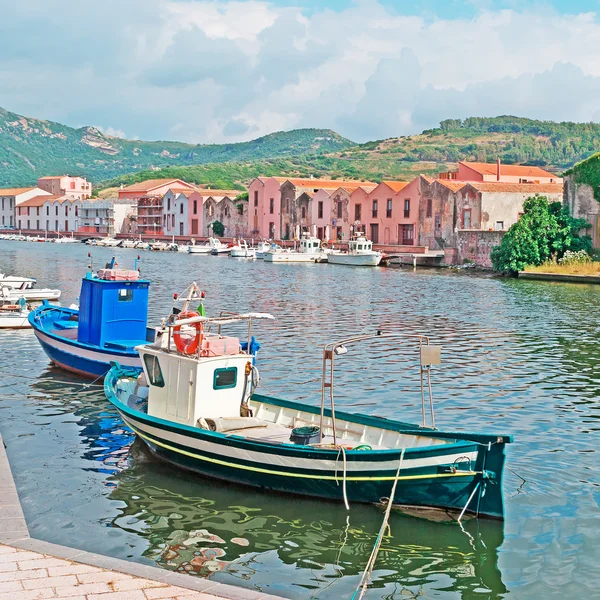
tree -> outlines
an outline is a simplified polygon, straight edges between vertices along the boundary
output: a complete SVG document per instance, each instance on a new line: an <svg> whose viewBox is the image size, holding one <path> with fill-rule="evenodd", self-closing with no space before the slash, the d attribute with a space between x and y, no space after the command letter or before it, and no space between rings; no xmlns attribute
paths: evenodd
<svg viewBox="0 0 600 600"><path fill-rule="evenodd" d="M539 265L552 258L561 258L567 250L591 250L591 237L581 236L580 231L590 226L582 219L575 219L571 216L567 207L558 202L549 202L547 198L542 196L535 196L527 199L522 207L524 211L517 223L512 226L504 236L500 245L492 250L491 258L494 270L513 274L524 269L528 265Z"/></svg>
<svg viewBox="0 0 600 600"><path fill-rule="evenodd" d="M220 237L224 236L225 229L224 225L220 221L216 220L210 224L211 227L214 235Z"/></svg>

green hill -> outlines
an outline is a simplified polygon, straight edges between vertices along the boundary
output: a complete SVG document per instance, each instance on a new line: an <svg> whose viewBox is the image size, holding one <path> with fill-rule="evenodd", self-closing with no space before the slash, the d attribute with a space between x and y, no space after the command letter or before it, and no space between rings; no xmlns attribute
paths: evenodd
<svg viewBox="0 0 600 600"><path fill-rule="evenodd" d="M176 142L154 142L127 140L105 135L94 127L74 129L61 124L22 116L0 108L0 185L32 185L40 176L66 173L86 176L95 183L125 173L162 167L256 159L264 159L303 154L337 151L352 146L352 142L330 130L316 129L306 129L274 133L249 142L230 144L195 145Z"/></svg>

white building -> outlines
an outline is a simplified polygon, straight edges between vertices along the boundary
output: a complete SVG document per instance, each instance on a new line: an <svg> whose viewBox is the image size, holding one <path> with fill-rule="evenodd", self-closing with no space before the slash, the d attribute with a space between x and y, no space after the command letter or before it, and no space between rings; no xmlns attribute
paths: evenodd
<svg viewBox="0 0 600 600"><path fill-rule="evenodd" d="M185 236L189 236L188 217L190 191L174 188L170 188L163 197L163 235Z"/></svg>
<svg viewBox="0 0 600 600"><path fill-rule="evenodd" d="M132 217L135 210L135 201L130 199L104 198L106 199L88 199L80 202L78 227L77 232L82 233L102 234L105 235L114 236L120 233L130 233Z"/></svg>
<svg viewBox="0 0 600 600"><path fill-rule="evenodd" d="M49 196L50 194L39 188L33 187L26 187L22 188L18 188L0 189L0 228L11 228L15 227L16 219L16 207L20 204L31 198L41 195Z"/></svg>
<svg viewBox="0 0 600 600"><path fill-rule="evenodd" d="M76 200L81 200L92 197L92 184L87 181L86 178L78 177L72 177L68 175L62 176L52 176L42 177L38 179L38 187L43 190L53 195L59 195Z"/></svg>

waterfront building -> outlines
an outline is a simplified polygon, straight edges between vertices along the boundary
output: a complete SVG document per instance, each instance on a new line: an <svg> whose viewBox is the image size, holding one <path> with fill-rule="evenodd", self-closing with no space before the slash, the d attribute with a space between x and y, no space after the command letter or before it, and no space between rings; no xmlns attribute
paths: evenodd
<svg viewBox="0 0 600 600"><path fill-rule="evenodd" d="M563 179L546 170L536 166L508 165L504 164L498 159L496 163L486 163L463 161L459 161L457 170L439 174L439 179L452 179L460 181L497 182L524 184L559 184L563 182Z"/></svg>
<svg viewBox="0 0 600 600"><path fill-rule="evenodd" d="M120 233L132 233L133 225L135 222L135 206L134 201L128 199L108 198L101 198L83 200L79 205L79 217L77 225L77 232L95 234L112 237Z"/></svg>
<svg viewBox="0 0 600 600"><path fill-rule="evenodd" d="M164 235L166 226L166 215L164 209L164 197L170 189L184 194L194 192L197 187L182 180L172 179L152 179L126 186L122 186L118 192L118 198L122 200L126 199L134 201L137 214L137 224L136 233L154 235ZM169 210L170 220L170 226L173 222L173 213Z"/></svg>
<svg viewBox="0 0 600 600"><path fill-rule="evenodd" d="M280 226L281 200L280 189L281 184L286 181L286 178L280 177L257 177L249 184L248 193L249 196L247 213L248 219L247 231L251 237L260 238L280 239L282 236Z"/></svg>
<svg viewBox="0 0 600 600"><path fill-rule="evenodd" d="M221 220L216 215L221 213L217 209L217 205L226 198L231 203L236 203L235 209L228 203L223 204L221 208L223 213L222 218L228 222L221 221L226 226L226 231L231 230L239 232L233 235L247 235L247 204L246 200L235 201L244 192L239 190L225 190L205 188L200 188L189 194L187 211L188 217L186 234L192 237L212 235L206 225L215 220ZM246 221L240 224L237 220L235 210L239 214L239 204L242 204L242 215L246 217ZM212 215L207 218L205 207L208 198L212 199ZM224 206L228 206L227 211Z"/></svg>
<svg viewBox="0 0 600 600"><path fill-rule="evenodd" d="M38 187L23 187L19 188L10 188L0 189L0 228L12 228L16 226L16 207L26 201L37 196L50 195L50 193L43 190Z"/></svg>
<svg viewBox="0 0 600 600"><path fill-rule="evenodd" d="M46 176L38 179L38 187L52 195L63 196L75 200L83 200L92 196L92 185L86 178L75 176L64 175L62 176Z"/></svg>
<svg viewBox="0 0 600 600"><path fill-rule="evenodd" d="M367 194L365 209L362 213L362 217L365 224L364 230L369 238L376 244L414 246L417 240L418 220L418 203L402 192L408 186L408 182L398 181L383 181Z"/></svg>
<svg viewBox="0 0 600 600"><path fill-rule="evenodd" d="M19 204L17 208L17 228L21 230L34 231L50 233L68 233L77 231L77 222L79 215L79 201L73 199L63 195L51 195L45 194L36 196Z"/></svg>
<svg viewBox="0 0 600 600"><path fill-rule="evenodd" d="M229 194L224 194L225 190L212 190L211 194L204 197L203 210L203 218L204 228L203 235L208 236L214 235L212 227L214 222L218 221L224 225L224 237L247 237L248 233L247 227L248 219L248 201L236 198L241 192L235 191Z"/></svg>

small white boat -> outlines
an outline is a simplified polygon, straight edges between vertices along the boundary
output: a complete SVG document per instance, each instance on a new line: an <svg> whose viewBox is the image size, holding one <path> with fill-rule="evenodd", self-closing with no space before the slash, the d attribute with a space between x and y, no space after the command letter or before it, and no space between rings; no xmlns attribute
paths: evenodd
<svg viewBox="0 0 600 600"><path fill-rule="evenodd" d="M170 248L170 244L163 242L155 242L150 245L150 250L155 251L168 251Z"/></svg>
<svg viewBox="0 0 600 600"><path fill-rule="evenodd" d="M138 242L134 240L124 240L120 243L120 247L125 248L132 249L136 248L136 246Z"/></svg>
<svg viewBox="0 0 600 600"><path fill-rule="evenodd" d="M337 251L331 252L328 256L328 262L332 264L336 264L354 266L378 266L383 258L382 252L374 251L372 247L373 245L372 241L368 239L361 233L348 242L348 252Z"/></svg>
<svg viewBox="0 0 600 600"><path fill-rule="evenodd" d="M281 247L271 242L265 241L260 241L256 247L256 259L264 259L264 254L268 251L273 250L271 249L277 250L281 250Z"/></svg>
<svg viewBox="0 0 600 600"><path fill-rule="evenodd" d="M256 248L249 247L245 240L239 240L236 244L230 248L230 256L233 258L247 258L256 259Z"/></svg>
<svg viewBox="0 0 600 600"><path fill-rule="evenodd" d="M29 301L58 300L61 295L61 291L57 289L51 289L45 288L41 289L33 288L28 288L18 289L6 286L0 286L0 299L13 302L17 302L22 299Z"/></svg>
<svg viewBox="0 0 600 600"><path fill-rule="evenodd" d="M21 300L15 303L4 303L0 304L0 328L20 329L31 328L31 326L28 320L28 316L32 309L26 304L25 300Z"/></svg>
<svg viewBox="0 0 600 600"><path fill-rule="evenodd" d="M36 283L36 279L32 278L15 276L9 276L4 274L0 272L0 285L9 287L14 288L21 288L23 287L29 289L33 287Z"/></svg>
<svg viewBox="0 0 600 600"><path fill-rule="evenodd" d="M144 250L148 250L150 249L150 245L148 242L142 241L137 241L134 247L137 249Z"/></svg>
<svg viewBox="0 0 600 600"><path fill-rule="evenodd" d="M331 251L317 238L305 233L300 241L298 250L272 248L263 254L265 262L327 262L328 255Z"/></svg>
<svg viewBox="0 0 600 600"><path fill-rule="evenodd" d="M194 254L211 254L212 248L217 248L224 245L217 238L209 237L207 241L203 244L193 244L188 247L188 252Z"/></svg>
<svg viewBox="0 0 600 600"><path fill-rule="evenodd" d="M54 241L54 243L58 243L62 244L69 243L79 243L79 240L74 238L73 236L69 237L65 236L58 236ZM43 238L39 239L37 240L39 241L47 241Z"/></svg>

